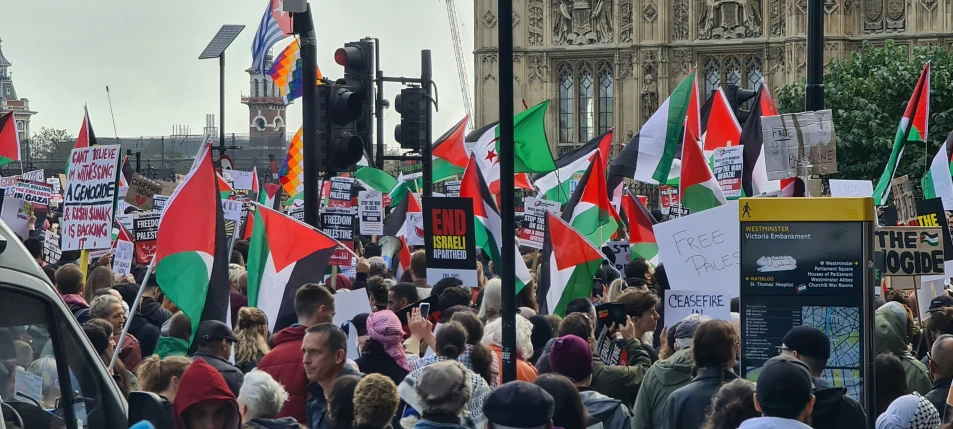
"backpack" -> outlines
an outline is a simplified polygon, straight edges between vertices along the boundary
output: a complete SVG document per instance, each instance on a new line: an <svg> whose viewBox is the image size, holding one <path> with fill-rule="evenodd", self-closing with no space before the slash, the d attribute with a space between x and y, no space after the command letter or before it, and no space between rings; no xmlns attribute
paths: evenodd
<svg viewBox="0 0 953 429"><path fill-rule="evenodd" d="M81 324L86 323L90 317L90 310L87 306L86 308L78 308L72 309L72 313L77 320Z"/></svg>

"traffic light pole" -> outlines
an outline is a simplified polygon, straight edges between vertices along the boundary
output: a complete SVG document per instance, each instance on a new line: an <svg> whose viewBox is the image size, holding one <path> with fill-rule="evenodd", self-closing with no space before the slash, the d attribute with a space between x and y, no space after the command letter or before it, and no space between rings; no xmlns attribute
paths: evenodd
<svg viewBox="0 0 953 429"><path fill-rule="evenodd" d="M432 165L432 144L433 140L432 129L433 103L432 59L430 50L421 50L421 77L422 87L427 98L426 103L426 143L421 150L423 182L423 195L428 197L432 195L433 184Z"/></svg>
<svg viewBox="0 0 953 429"><path fill-rule="evenodd" d="M513 57L513 32L512 13L499 13L498 22L499 70L499 142L501 230L502 234L500 275L502 283L502 379L504 383L516 380L516 323L515 256L514 157L514 118ZM498 0L498 11L512 11L512 0Z"/></svg>
<svg viewBox="0 0 953 429"><path fill-rule="evenodd" d="M314 227L318 227L319 191L318 187L319 173L314 163L317 159L316 122L317 85L311 85L303 85L302 92L302 106L303 114L302 123L303 157L306 161L304 167L304 222ZM300 51L303 68L301 76L315 76L317 72L317 59L316 40L310 8L308 4L308 10L302 14L294 14L294 31L300 35Z"/></svg>
<svg viewBox="0 0 953 429"><path fill-rule="evenodd" d="M824 109L823 77L824 17L824 0L808 0L807 19L807 69L805 111L816 111Z"/></svg>
<svg viewBox="0 0 953 429"><path fill-rule="evenodd" d="M375 112L377 133L376 160L377 168L383 170L384 166L384 139L383 135L384 127L384 77L383 72L380 67L380 40L374 37L375 55L375 64L377 85L376 86Z"/></svg>
<svg viewBox="0 0 953 429"><path fill-rule="evenodd" d="M221 161L226 152L225 133L225 52L223 51L219 57L220 69L220 133L219 150L220 154L217 167L221 170L222 166Z"/></svg>

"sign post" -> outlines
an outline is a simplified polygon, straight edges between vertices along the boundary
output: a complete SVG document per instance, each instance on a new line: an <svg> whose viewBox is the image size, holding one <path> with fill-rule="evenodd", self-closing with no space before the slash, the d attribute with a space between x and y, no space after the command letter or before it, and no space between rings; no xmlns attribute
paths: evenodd
<svg viewBox="0 0 953 429"><path fill-rule="evenodd" d="M822 378L833 386L844 387L849 395L872 409L874 396L871 384L864 382L871 379L873 324L874 232L876 217L872 197L860 198L743 198L739 200L740 240L740 295L742 336L741 373L749 380L756 380L764 362L776 355L786 333L795 326L808 325L818 327L830 337L832 352Z"/></svg>

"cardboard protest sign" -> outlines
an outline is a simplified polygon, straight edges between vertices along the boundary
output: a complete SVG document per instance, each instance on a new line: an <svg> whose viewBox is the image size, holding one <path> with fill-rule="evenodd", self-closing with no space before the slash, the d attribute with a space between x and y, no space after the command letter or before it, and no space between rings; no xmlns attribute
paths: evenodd
<svg viewBox="0 0 953 429"><path fill-rule="evenodd" d="M225 220L234 221L240 221L242 217L243 203L239 201L233 200L222 200L223 216Z"/></svg>
<svg viewBox="0 0 953 429"><path fill-rule="evenodd" d="M358 211L359 221L359 233L366 236L379 235L383 235L383 224L384 212L381 192L373 191L361 191L359 194L359 207Z"/></svg>
<svg viewBox="0 0 953 429"><path fill-rule="evenodd" d="M135 172L130 182L129 187L125 197L126 202L143 210L152 210L154 201L152 197L162 191L162 185L158 182L147 178Z"/></svg>
<svg viewBox="0 0 953 429"><path fill-rule="evenodd" d="M660 198L659 199L662 214L669 214L670 207L674 204L678 204L680 202L680 198L677 186L661 185L658 186Z"/></svg>
<svg viewBox="0 0 953 429"><path fill-rule="evenodd" d="M154 213L139 213L134 217L132 234L135 242L137 258L138 263L143 264L147 264L151 262L154 256L156 247L156 241L159 224L160 214Z"/></svg>
<svg viewBox="0 0 953 429"><path fill-rule="evenodd" d="M152 209L160 213L163 211L165 206L170 198L170 196L160 195L154 195L152 199L153 203Z"/></svg>
<svg viewBox="0 0 953 429"><path fill-rule="evenodd" d="M542 249L545 236L545 226L546 212L550 212L559 215L560 209L560 202L543 200L528 196L525 200L525 207L522 224L519 234L519 245L538 249Z"/></svg>
<svg viewBox="0 0 953 429"><path fill-rule="evenodd" d="M61 223L62 251L111 248L111 235L116 194L118 190L118 179L120 156L120 145L105 145L73 149L70 156L70 167L68 173L66 191L64 197L64 208Z"/></svg>
<svg viewBox="0 0 953 429"><path fill-rule="evenodd" d="M740 280L739 261L740 238L737 202L733 202L721 206L688 216L656 224L654 230L659 248L659 258L665 262L666 270L671 284L709 286L713 288L728 288L727 292L737 297Z"/></svg>
<svg viewBox="0 0 953 429"><path fill-rule="evenodd" d="M112 259L113 272L120 275L125 276L130 274L132 263L132 259L134 252L134 243L123 240L118 240L116 243L115 253Z"/></svg>
<svg viewBox="0 0 953 429"><path fill-rule="evenodd" d="M461 279L463 286L477 287L476 254L473 207L471 198L454 198L424 197L422 210L424 219L425 245L427 257L427 282L435 283L441 279L451 277Z"/></svg>
<svg viewBox="0 0 953 429"><path fill-rule="evenodd" d="M38 183L20 181L13 190L12 197L29 203L33 203L48 206L52 196L52 187Z"/></svg>
<svg viewBox="0 0 953 429"><path fill-rule="evenodd" d="M445 181L445 193L447 197L458 197L459 195L461 185L461 181Z"/></svg>
<svg viewBox="0 0 953 429"><path fill-rule="evenodd" d="M724 195L728 199L736 199L741 197L742 193L742 178L743 168L742 164L743 154L743 146L731 146L714 149L713 157L714 175L720 186Z"/></svg>
<svg viewBox="0 0 953 429"><path fill-rule="evenodd" d="M891 181L891 189L894 199L894 205L897 211L897 224L910 226L915 224L916 217L917 213L916 208L916 200L914 194L913 184L906 175L895 178Z"/></svg>
<svg viewBox="0 0 953 429"><path fill-rule="evenodd" d="M253 172L249 171L229 170L225 170L223 176L226 180L230 180L233 184L233 188L236 190L251 190L254 179Z"/></svg>
<svg viewBox="0 0 953 429"><path fill-rule="evenodd" d="M806 112L762 117L763 144L767 176L769 180L778 180L797 176L830 174L837 172L836 155L836 138L833 126L831 109L814 112Z"/></svg>
<svg viewBox="0 0 953 429"><path fill-rule="evenodd" d="M664 292L665 317L664 324L670 328L692 314L700 314L715 319L730 321L730 297L727 292L684 290L669 290Z"/></svg>
<svg viewBox="0 0 953 429"><path fill-rule="evenodd" d="M330 190L328 198L328 207L343 208L352 207L351 192L354 182L354 178L338 177L332 177L330 181Z"/></svg>
<svg viewBox="0 0 953 429"><path fill-rule="evenodd" d="M918 201L917 206L917 225L923 227L938 227L943 232L944 264L944 272L953 272L953 239L951 236L948 220L945 213L943 203L941 197Z"/></svg>
<svg viewBox="0 0 953 429"><path fill-rule="evenodd" d="M352 266L352 254L346 250L350 249L353 252L353 222L355 215L355 209L331 208L326 208L321 213L321 219L322 231L332 238L337 239L349 249L343 249L339 248L335 250L334 255L330 258L329 265L348 266Z"/></svg>
<svg viewBox="0 0 953 429"><path fill-rule="evenodd" d="M602 248L603 252L606 256L607 259L618 271L623 272L631 257L630 244L627 240L621 241L609 241Z"/></svg>
<svg viewBox="0 0 953 429"><path fill-rule="evenodd" d="M59 235L51 231L47 231L44 238L43 261L49 264L55 264L61 257L61 253L59 245L60 239Z"/></svg>
<svg viewBox="0 0 953 429"><path fill-rule="evenodd" d="M830 179L829 184L830 192L832 197L868 197L873 195L873 186L871 180L856 180Z"/></svg>
<svg viewBox="0 0 953 429"><path fill-rule="evenodd" d="M881 250L885 252L885 276L906 276L939 275L944 273L944 257L943 234L940 228L920 227L886 227L877 229L874 234L874 244L876 250Z"/></svg>

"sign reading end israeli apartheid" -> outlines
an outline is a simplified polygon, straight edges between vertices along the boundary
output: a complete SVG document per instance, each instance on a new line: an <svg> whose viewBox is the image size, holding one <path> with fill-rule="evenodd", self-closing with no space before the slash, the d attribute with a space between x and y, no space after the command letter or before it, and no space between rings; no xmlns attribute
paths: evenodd
<svg viewBox="0 0 953 429"><path fill-rule="evenodd" d="M940 228L916 227L887 227L876 230L874 234L874 244L877 250L882 250L885 254L885 276L909 276L940 275L944 274L944 257L943 234Z"/></svg>
<svg viewBox="0 0 953 429"><path fill-rule="evenodd" d="M425 247L427 255L427 280L433 285L442 278L453 277L459 278L463 282L463 286L477 287L476 256L473 207L471 198L423 197L423 211L425 238Z"/></svg>

